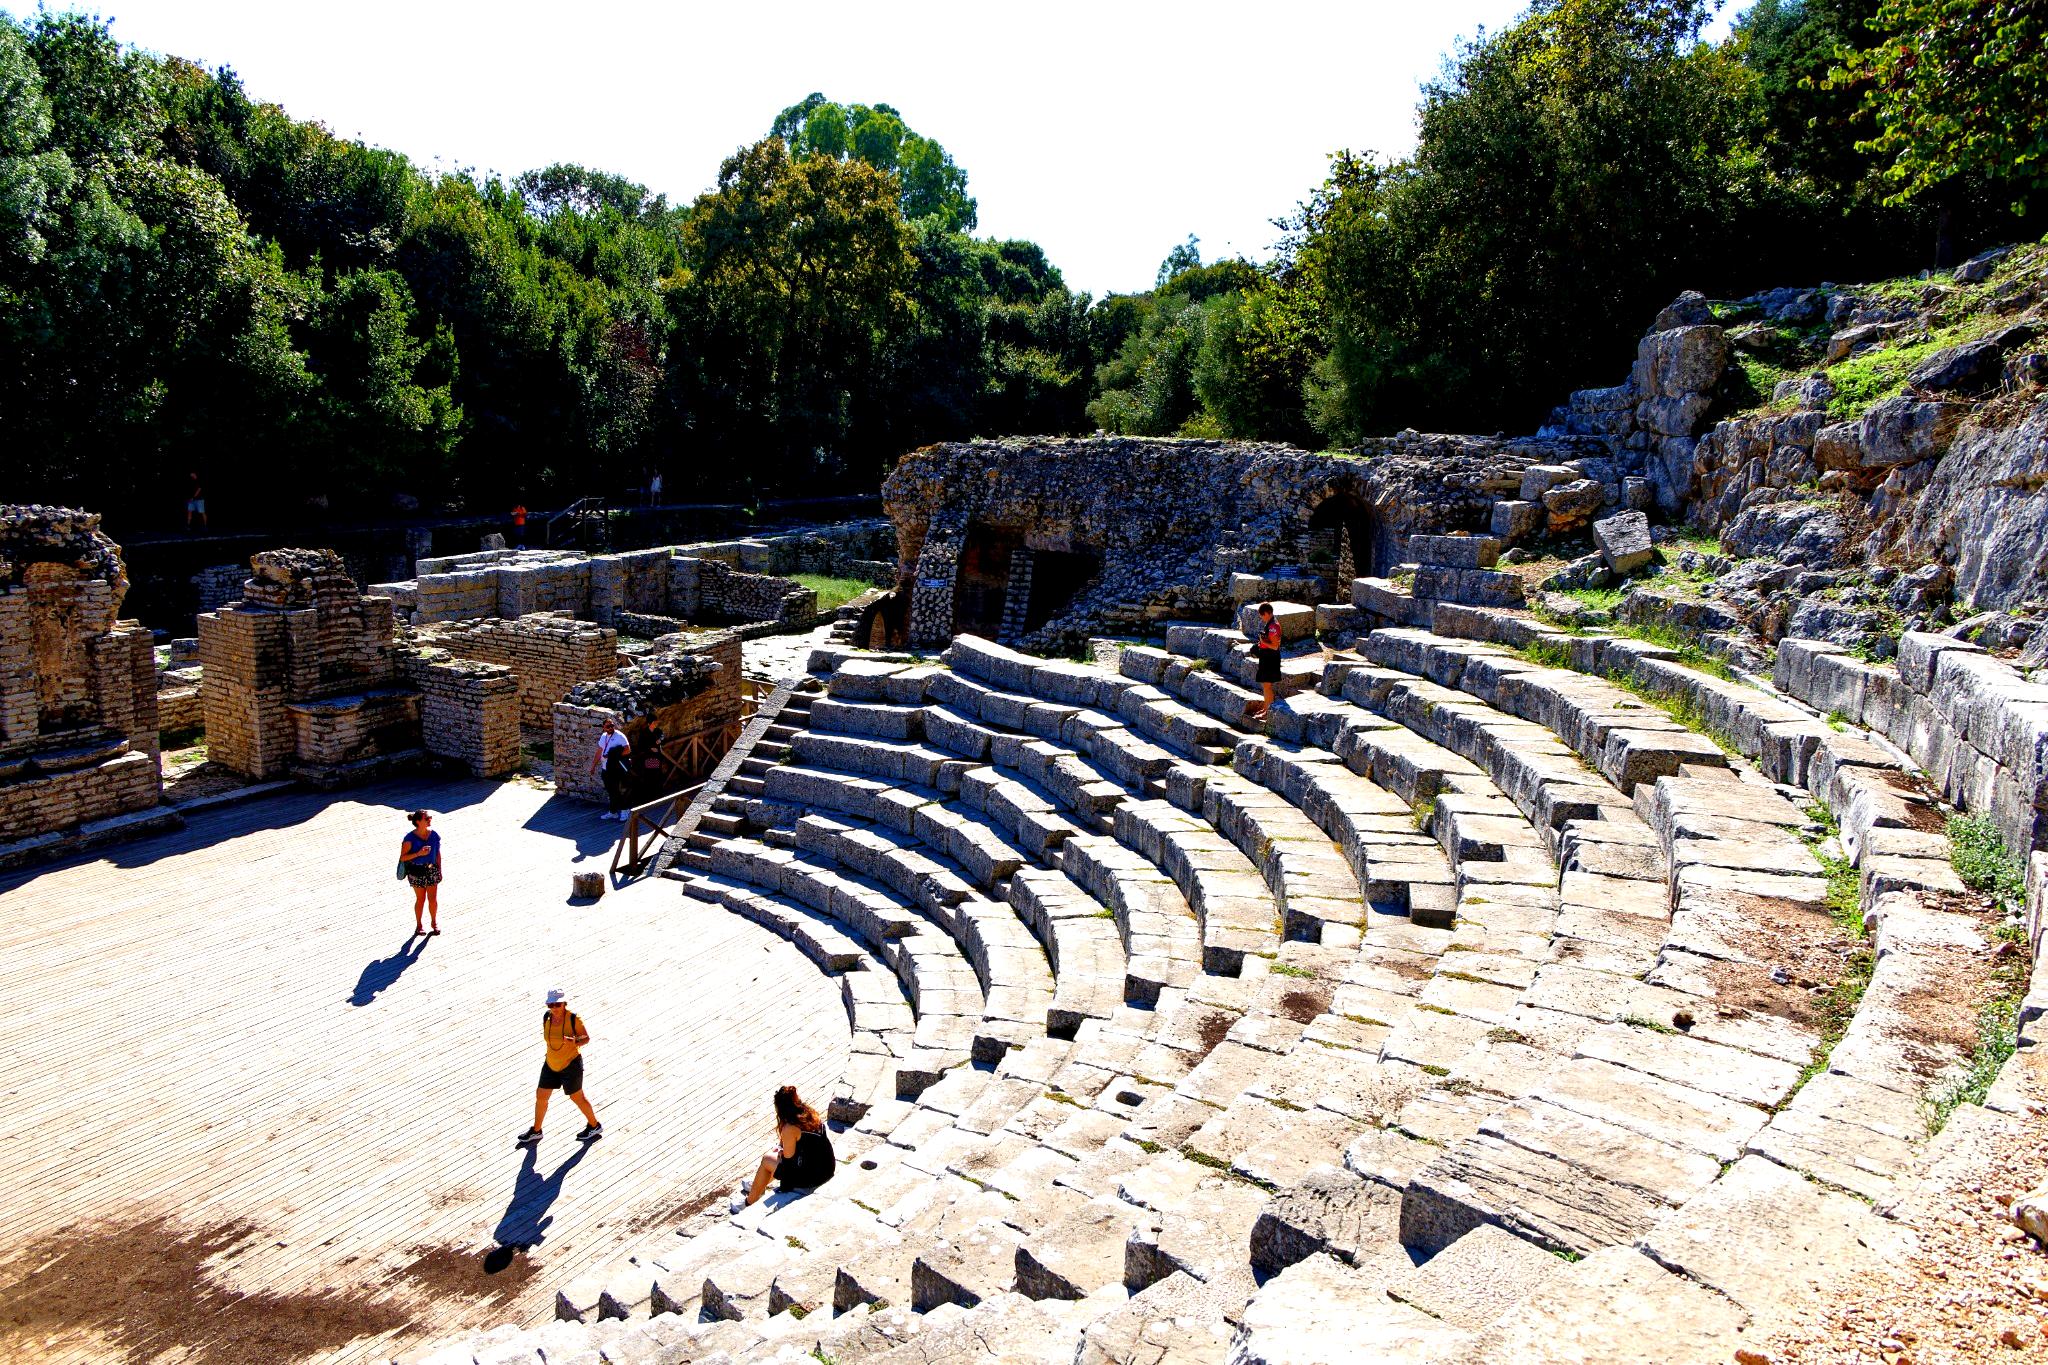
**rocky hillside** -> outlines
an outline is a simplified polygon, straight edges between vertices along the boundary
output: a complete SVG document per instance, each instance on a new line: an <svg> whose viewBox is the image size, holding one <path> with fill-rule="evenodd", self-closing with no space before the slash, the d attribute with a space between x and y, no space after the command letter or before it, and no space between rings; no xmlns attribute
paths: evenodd
<svg viewBox="0 0 2048 1365"><path fill-rule="evenodd" d="M1903 630L1958 628L1994 648L2028 648L2048 663L2048 633L2037 628L2048 605L2048 306L2048 243L1990 250L1950 272L1866 285L1779 289L1729 302L1686 294L1658 317L1627 384L1575 393L1551 418L1555 433L1596 436L1639 458L1659 509L1691 532L1672 531L1653 579L1626 596L1590 555L1566 572L1531 576L1571 597L1547 600L1553 612L1580 617L1611 608L1633 620L1672 619L1741 657L1788 635L1832 640L1887 658ZM1537 539L1515 556L1540 563L1572 547Z"/></svg>

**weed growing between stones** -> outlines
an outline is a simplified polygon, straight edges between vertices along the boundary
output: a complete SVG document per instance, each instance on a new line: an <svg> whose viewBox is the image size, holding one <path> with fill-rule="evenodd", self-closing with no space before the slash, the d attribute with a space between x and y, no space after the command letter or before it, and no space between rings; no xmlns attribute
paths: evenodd
<svg viewBox="0 0 2048 1365"><path fill-rule="evenodd" d="M1683 693L1668 693L1660 690L1633 669L1608 674L1609 679L1628 692L1661 711L1682 727L1704 735L1732 759L1742 756L1732 736L1722 728L1709 722L1693 696Z"/></svg>
<svg viewBox="0 0 2048 1365"><path fill-rule="evenodd" d="M2016 912L2025 899L2025 872L2022 862L2008 851L1995 824L1987 818L1957 814L1948 820L1946 831L1952 845L1951 858L1953 867L1965 885L1994 897L2002 910L2008 914Z"/></svg>
<svg viewBox="0 0 2048 1365"><path fill-rule="evenodd" d="M1831 917L1852 941L1852 951L1844 958L1842 970L1823 999L1817 1002L1819 1036L1813 1054L1783 1103L1788 1104L1806 1082L1826 1069L1832 1050L1847 1030L1874 973L1876 959L1861 913L1857 872L1847 856L1823 851L1832 842L1838 850L1839 823L1832 810L1822 802L1813 802L1805 810L1819 828L1802 836L1822 868L1827 883L1826 904Z"/></svg>
<svg viewBox="0 0 2048 1365"><path fill-rule="evenodd" d="M2017 966L2001 970L1995 977L1994 994L1978 1013L1978 1040L1964 1073L1930 1099L1929 1135L1938 1134L1959 1106L1983 1104L2002 1066L2017 1050L2017 1013L2025 988L2025 971Z"/></svg>
<svg viewBox="0 0 2048 1365"><path fill-rule="evenodd" d="M1285 963L1276 962L1269 968L1272 974L1298 978L1314 978L1316 973L1311 970Z"/></svg>
<svg viewBox="0 0 2048 1365"><path fill-rule="evenodd" d="M1422 798L1415 803L1411 812L1412 823L1418 832L1428 833L1432 828L1436 811L1435 798Z"/></svg>

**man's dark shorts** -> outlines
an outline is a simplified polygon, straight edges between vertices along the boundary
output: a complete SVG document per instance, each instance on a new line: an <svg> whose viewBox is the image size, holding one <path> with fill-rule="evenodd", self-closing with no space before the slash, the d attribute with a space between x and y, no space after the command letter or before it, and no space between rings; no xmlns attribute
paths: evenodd
<svg viewBox="0 0 2048 1365"><path fill-rule="evenodd" d="M538 1088L542 1090L558 1089L571 1096L583 1090L583 1060L580 1055L558 1072L544 1063L539 1076Z"/></svg>

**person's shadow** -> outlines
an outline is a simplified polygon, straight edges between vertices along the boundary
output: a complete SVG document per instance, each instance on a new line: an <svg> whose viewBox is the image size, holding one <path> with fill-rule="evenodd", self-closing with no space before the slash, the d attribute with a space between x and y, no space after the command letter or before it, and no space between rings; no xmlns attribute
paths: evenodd
<svg viewBox="0 0 2048 1365"><path fill-rule="evenodd" d="M524 1149L521 1165L510 1200L493 1234L498 1247L493 1256L509 1248L525 1250L541 1242L552 1219L549 1210L559 1195L567 1175L590 1152L593 1143L579 1144L578 1150L550 1174L543 1177L538 1170L538 1143Z"/></svg>
<svg viewBox="0 0 2048 1365"><path fill-rule="evenodd" d="M413 935L391 956L371 961L363 969L349 1001L352 1006L362 1007L372 1003L377 995L395 982L419 958L430 939L423 935Z"/></svg>

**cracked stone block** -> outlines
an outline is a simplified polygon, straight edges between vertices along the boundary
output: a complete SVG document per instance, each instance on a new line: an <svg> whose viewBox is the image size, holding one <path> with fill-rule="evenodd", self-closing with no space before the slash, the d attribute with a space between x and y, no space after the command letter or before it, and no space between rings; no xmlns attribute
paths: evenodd
<svg viewBox="0 0 2048 1365"><path fill-rule="evenodd" d="M1424 1263L1392 1279L1387 1290L1396 1299L1415 1306L1450 1325L1475 1331L1485 1328L1566 1270L1566 1261L1498 1227L1483 1225L1464 1235Z"/></svg>

